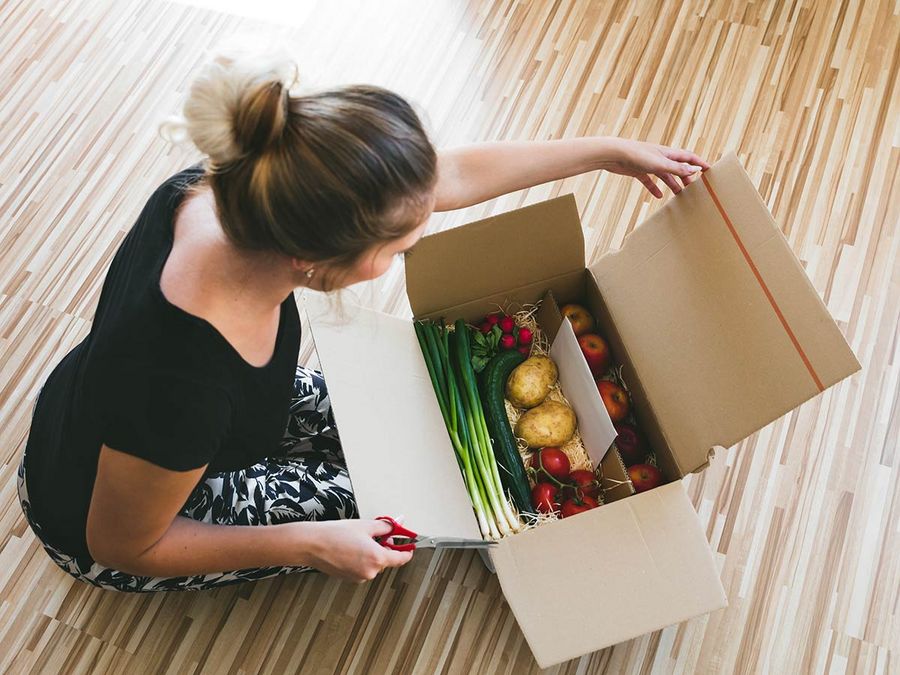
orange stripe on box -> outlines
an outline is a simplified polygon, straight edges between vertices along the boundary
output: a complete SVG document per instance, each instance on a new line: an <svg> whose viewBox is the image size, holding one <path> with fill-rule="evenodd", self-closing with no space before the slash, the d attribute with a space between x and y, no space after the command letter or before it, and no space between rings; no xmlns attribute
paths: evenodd
<svg viewBox="0 0 900 675"><path fill-rule="evenodd" d="M747 262L798 353L814 381L820 392L825 389L821 381L779 307L745 247L737 231L723 207L718 197L707 178L705 174L701 174L701 178L718 210Z"/></svg>

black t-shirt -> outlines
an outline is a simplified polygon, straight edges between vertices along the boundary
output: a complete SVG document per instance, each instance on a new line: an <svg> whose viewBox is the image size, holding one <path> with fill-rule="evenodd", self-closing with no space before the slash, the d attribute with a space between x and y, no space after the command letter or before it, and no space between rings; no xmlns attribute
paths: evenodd
<svg viewBox="0 0 900 675"><path fill-rule="evenodd" d="M169 177L154 191L115 254L104 282L90 333L61 360L47 378L37 402L26 447L26 477L33 515L50 544L69 554L90 558L84 533L101 443L172 470L185 471L208 464L206 474L243 468L277 454L287 423L300 342L300 319L293 292L283 301L274 355L268 364L257 368L246 361L211 323L168 302L159 286L161 272L173 244L174 213L188 185L203 176L203 163L199 162Z"/></svg>

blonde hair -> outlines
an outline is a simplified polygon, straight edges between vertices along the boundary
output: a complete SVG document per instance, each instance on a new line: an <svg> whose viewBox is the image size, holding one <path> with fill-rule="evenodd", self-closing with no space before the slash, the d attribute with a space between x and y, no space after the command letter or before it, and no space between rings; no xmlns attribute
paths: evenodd
<svg viewBox="0 0 900 675"><path fill-rule="evenodd" d="M221 226L229 240L240 249L273 251L313 263L323 262L339 272L321 281L326 291L334 288L366 251L403 237L420 224L436 181L436 152L411 104L397 93L375 85L357 84L304 92L291 92L300 79L296 62L283 46L261 50L238 47L222 49L203 66L193 81L182 114L168 117L158 129L165 139L178 144L189 139L204 155L204 176L190 187L191 192L211 188Z"/></svg>

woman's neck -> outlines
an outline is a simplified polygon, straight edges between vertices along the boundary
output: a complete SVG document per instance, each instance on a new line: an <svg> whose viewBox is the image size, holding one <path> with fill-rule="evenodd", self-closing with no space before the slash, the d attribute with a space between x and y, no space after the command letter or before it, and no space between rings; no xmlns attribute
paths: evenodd
<svg viewBox="0 0 900 675"><path fill-rule="evenodd" d="M237 248L228 240L216 215L214 199L210 190L206 189L186 199L178 217L186 224L182 231L189 242L193 275L192 284L200 295L208 300L218 309L233 315L238 312L249 320L261 319L270 316L296 287L291 272L290 258L268 251L245 251Z"/></svg>

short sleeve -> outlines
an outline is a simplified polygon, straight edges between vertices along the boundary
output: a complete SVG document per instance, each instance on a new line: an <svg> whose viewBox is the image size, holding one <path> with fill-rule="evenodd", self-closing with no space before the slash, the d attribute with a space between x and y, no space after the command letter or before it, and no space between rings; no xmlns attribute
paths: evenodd
<svg viewBox="0 0 900 675"><path fill-rule="evenodd" d="M103 375L104 385L100 394L101 416L103 420L102 441L111 448L133 455L170 470L183 471L199 468L209 463L218 453L230 430L232 415L231 401L225 389L216 383L203 382L188 376L150 366L117 365Z"/></svg>

